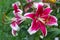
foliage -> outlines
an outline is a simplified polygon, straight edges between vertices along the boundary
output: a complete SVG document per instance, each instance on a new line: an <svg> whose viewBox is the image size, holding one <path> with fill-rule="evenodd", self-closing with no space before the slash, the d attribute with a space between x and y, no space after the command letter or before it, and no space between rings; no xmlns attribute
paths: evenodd
<svg viewBox="0 0 60 40"><path fill-rule="evenodd" d="M13 3L17 1L21 1L23 5L22 5L23 7L26 3L26 1L24 0L0 0L0 40L53 40L56 36L59 37L60 37L60 9L58 13L57 10L60 8L56 9L58 8L53 8L53 10L52 14L58 18L58 27L55 26L51 27L47 27L48 31L48 35L42 39L40 38L41 32L39 31L33 35L29 35L29 32L28 34L27 30L31 24L30 25L31 21L30 19L25 20L21 25L20 24L21 29L18 33L18 36L14 37L14 35L13 37L11 33L10 20L8 20L14 16L12 10L13 10L12 6L12 2ZM6 19L5 13L8 17ZM40 0L38 0L38 1L39 1Z"/></svg>

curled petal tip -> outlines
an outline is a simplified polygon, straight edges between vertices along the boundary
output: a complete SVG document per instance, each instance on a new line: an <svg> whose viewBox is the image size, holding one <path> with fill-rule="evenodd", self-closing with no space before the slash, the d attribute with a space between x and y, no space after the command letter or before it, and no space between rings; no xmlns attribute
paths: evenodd
<svg viewBox="0 0 60 40"><path fill-rule="evenodd" d="M34 15L36 14L32 13L27 13L23 15L27 18L34 19Z"/></svg>
<svg viewBox="0 0 60 40"><path fill-rule="evenodd" d="M32 35L33 34L37 32L34 30L32 31L29 29L27 30L30 35Z"/></svg>
<svg viewBox="0 0 60 40"><path fill-rule="evenodd" d="M14 6L15 4L19 6L20 5L21 5L19 1L16 2L11 5Z"/></svg>
<svg viewBox="0 0 60 40"><path fill-rule="evenodd" d="M43 6L44 4L41 2L38 3L34 2L33 5L34 8L38 8L38 4L39 5Z"/></svg>
<svg viewBox="0 0 60 40"><path fill-rule="evenodd" d="M42 33L45 38L47 35L47 28L45 34L43 31Z"/></svg>
<svg viewBox="0 0 60 40"><path fill-rule="evenodd" d="M22 15L23 11L19 9L21 11L18 13Z"/></svg>
<svg viewBox="0 0 60 40"><path fill-rule="evenodd" d="M19 9L18 10L17 8L18 12L15 12L15 9L13 12L16 18L18 16L19 18L21 14L22 16L23 11Z"/></svg>
<svg viewBox="0 0 60 40"><path fill-rule="evenodd" d="M45 4L43 2L39 2L39 4L43 6Z"/></svg>
<svg viewBox="0 0 60 40"><path fill-rule="evenodd" d="M17 31L16 31L12 29L12 35L14 36L18 36L18 35Z"/></svg>
<svg viewBox="0 0 60 40"><path fill-rule="evenodd" d="M21 30L20 29L17 24L12 24L10 25L13 30L17 31Z"/></svg>
<svg viewBox="0 0 60 40"><path fill-rule="evenodd" d="M18 0L16 3L17 5L21 5L21 4Z"/></svg>
<svg viewBox="0 0 60 40"><path fill-rule="evenodd" d="M32 30L32 25L30 27L27 31L28 31L28 33L31 35L35 33L38 31ZM32 24L32 23L31 23Z"/></svg>
<svg viewBox="0 0 60 40"><path fill-rule="evenodd" d="M46 6L48 7L46 8L50 8L50 4L46 3L43 4Z"/></svg>
<svg viewBox="0 0 60 40"><path fill-rule="evenodd" d="M58 26L58 24L55 25Z"/></svg>
<svg viewBox="0 0 60 40"><path fill-rule="evenodd" d="M55 26L58 26L57 22L56 24L55 22Z"/></svg>
<svg viewBox="0 0 60 40"><path fill-rule="evenodd" d="M50 12L51 13L53 10L50 11Z"/></svg>
<svg viewBox="0 0 60 40"><path fill-rule="evenodd" d="M29 27L28 32L30 35L34 34L39 30L37 24L34 25L34 22L36 21L32 22L30 28ZM35 28L35 26L36 26L36 27Z"/></svg>

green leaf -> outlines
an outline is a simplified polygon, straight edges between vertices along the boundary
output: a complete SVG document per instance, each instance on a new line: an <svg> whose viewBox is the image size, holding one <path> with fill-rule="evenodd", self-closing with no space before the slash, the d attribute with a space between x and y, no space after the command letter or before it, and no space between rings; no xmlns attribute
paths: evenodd
<svg viewBox="0 0 60 40"><path fill-rule="evenodd" d="M47 39L52 40L53 39L60 34L60 29L56 28L50 28L48 31L48 35L43 39L45 40Z"/></svg>

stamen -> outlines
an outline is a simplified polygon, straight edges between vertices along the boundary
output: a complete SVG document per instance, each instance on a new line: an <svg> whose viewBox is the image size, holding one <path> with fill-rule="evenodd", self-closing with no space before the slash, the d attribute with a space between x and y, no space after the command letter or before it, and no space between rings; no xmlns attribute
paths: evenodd
<svg viewBox="0 0 60 40"><path fill-rule="evenodd" d="M45 24L45 22L43 18L38 18L38 20L39 20L43 23Z"/></svg>

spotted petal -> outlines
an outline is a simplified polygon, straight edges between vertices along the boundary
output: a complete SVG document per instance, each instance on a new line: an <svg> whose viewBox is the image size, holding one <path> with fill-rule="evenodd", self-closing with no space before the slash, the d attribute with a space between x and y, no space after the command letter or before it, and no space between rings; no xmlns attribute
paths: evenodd
<svg viewBox="0 0 60 40"><path fill-rule="evenodd" d="M41 14L43 11L43 6L42 5L38 5L38 8L36 12L36 16L41 15Z"/></svg>
<svg viewBox="0 0 60 40"><path fill-rule="evenodd" d="M28 30L29 34L31 35L35 33L39 30L38 21L36 24L36 21L33 21L31 24L31 26Z"/></svg>
<svg viewBox="0 0 60 40"><path fill-rule="evenodd" d="M42 16L47 15L45 16L50 15L51 11L52 12L51 8L45 8L42 14Z"/></svg>
<svg viewBox="0 0 60 40"><path fill-rule="evenodd" d="M47 35L47 30L45 26L42 22L39 22L40 25L39 26L41 31L44 37L45 36Z"/></svg>
<svg viewBox="0 0 60 40"><path fill-rule="evenodd" d="M54 25L58 26L57 22L57 18L54 16L50 15L47 20L48 20L46 24L50 26Z"/></svg>

